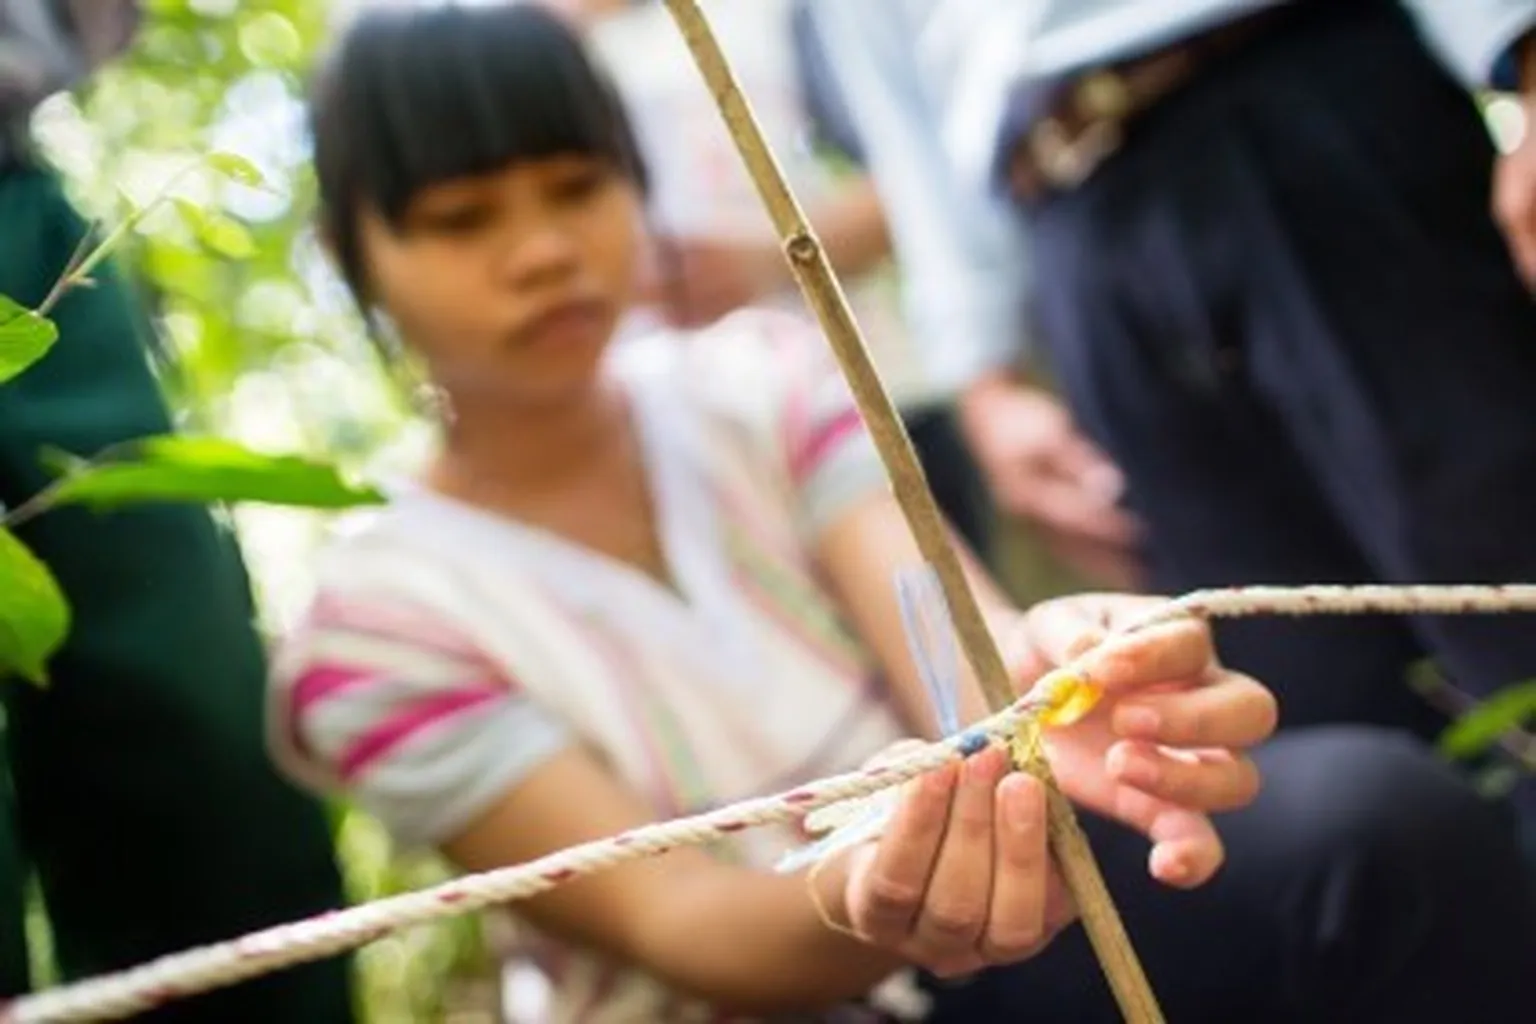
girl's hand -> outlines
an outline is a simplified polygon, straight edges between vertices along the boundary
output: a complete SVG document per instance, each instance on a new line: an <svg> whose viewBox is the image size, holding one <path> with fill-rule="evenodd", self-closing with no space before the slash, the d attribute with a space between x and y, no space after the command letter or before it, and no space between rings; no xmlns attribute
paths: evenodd
<svg viewBox="0 0 1536 1024"><path fill-rule="evenodd" d="M1048 855L1045 795L1041 784L1027 774L1011 771L1006 753L995 747L909 782L881 839L837 854L811 875L814 895L835 927L941 976L953 976L1031 957L1073 918L1074 909Z"/></svg>
<svg viewBox="0 0 1536 1024"><path fill-rule="evenodd" d="M1107 635L1165 604L1164 599L1094 594L1043 602L1002 632L1003 653L1018 669L1023 691L1047 670L1078 658L1105 694L1092 712L1076 724L1044 732L1046 750L1063 792L1075 802L1140 830L1153 841L1149 864L1152 875L1167 884L1189 888L1207 882L1221 865L1224 853L1208 814L1243 807L1255 797L1260 782L1257 770L1243 752L1272 735L1278 719L1274 695L1253 679L1220 666L1207 625L1195 619L1181 619L1106 641Z"/></svg>

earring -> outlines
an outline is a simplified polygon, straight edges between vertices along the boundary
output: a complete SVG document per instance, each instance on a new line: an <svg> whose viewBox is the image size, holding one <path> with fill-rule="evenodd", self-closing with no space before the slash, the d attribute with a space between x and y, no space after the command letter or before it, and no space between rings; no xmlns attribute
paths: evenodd
<svg viewBox="0 0 1536 1024"><path fill-rule="evenodd" d="M428 379L419 366L410 356L397 325L386 311L374 306L369 309L367 316L369 333L383 356L387 372L405 391L409 405L420 416L447 427L454 422L454 412L451 400L446 391Z"/></svg>
<svg viewBox="0 0 1536 1024"><path fill-rule="evenodd" d="M419 414L444 426L451 426L455 420L455 412L451 398L445 389L425 380L417 382L411 390L412 404Z"/></svg>

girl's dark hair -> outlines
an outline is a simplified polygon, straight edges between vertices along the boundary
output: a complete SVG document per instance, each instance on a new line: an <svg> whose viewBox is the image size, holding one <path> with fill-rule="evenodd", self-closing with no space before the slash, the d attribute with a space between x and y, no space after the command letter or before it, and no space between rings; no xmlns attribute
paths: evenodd
<svg viewBox="0 0 1536 1024"><path fill-rule="evenodd" d="M601 158L644 190L646 177L633 131L612 85L594 65L571 27L537 4L526 3L369 9L357 17L318 72L311 96L311 123L322 220L347 283L364 311L369 303L359 241L359 213L372 205L389 223L397 225L412 197L425 187L453 178L494 171L515 161L574 154Z"/></svg>

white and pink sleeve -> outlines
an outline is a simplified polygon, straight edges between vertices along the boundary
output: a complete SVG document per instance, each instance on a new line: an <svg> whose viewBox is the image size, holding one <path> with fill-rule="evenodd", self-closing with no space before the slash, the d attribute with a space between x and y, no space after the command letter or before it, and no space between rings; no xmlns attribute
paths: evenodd
<svg viewBox="0 0 1536 1024"><path fill-rule="evenodd" d="M305 781L324 780L383 822L398 842L411 847L432 847L453 836L572 739L564 723L535 702L507 673L434 613L400 600L323 592L285 646L275 678L274 727L279 745L300 768L295 774Z"/></svg>
<svg viewBox="0 0 1536 1024"><path fill-rule="evenodd" d="M852 505L872 494L884 492L888 486L879 457L853 397L826 342L811 323L789 316L764 316L762 356L766 363L759 385L769 390L776 405L770 411L775 426L770 441L787 471L794 495L802 534L809 542Z"/></svg>

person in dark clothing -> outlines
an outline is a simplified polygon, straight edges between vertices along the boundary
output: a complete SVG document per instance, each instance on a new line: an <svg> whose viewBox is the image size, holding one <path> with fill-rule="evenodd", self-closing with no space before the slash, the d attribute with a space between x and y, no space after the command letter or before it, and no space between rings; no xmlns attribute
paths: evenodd
<svg viewBox="0 0 1536 1024"><path fill-rule="evenodd" d="M968 253L975 292L1018 295L1082 434L1116 465L1126 485L1118 511L1135 515L1149 586L1164 593L1231 584L1495 582L1536 578L1536 308L1521 269L1536 282L1536 140L1499 159L1468 88L1517 87L1536 97L1527 41L1536 13L1531 0L1150 3L1127 0L976 4L961 0L901 0L899 14L879 5L818 0L814 6L864 137L893 221L910 218L945 238L895 230L903 263ZM1474 698L1536 675L1536 632L1522 616L1225 623L1218 631L1225 657L1276 686L1285 728L1337 722L1368 722L1432 737L1446 722L1407 687L1409 669L1426 657ZM933 344L964 351L963 422L996 491L1032 491L1053 459L1027 421L1040 399L1015 371L1028 329L984 339L961 328ZM1536 852L1536 784L1525 780L1514 794ZM923 216L960 195L971 205L948 217ZM939 36L949 40L953 75L944 80ZM976 214L1009 205L1015 217Z"/></svg>
<svg viewBox="0 0 1536 1024"><path fill-rule="evenodd" d="M16 531L59 579L74 612L70 636L49 666L50 686L42 691L13 678L0 681L9 785L0 785L0 1001L30 986L22 917L27 880L35 874L46 900L59 970L65 980L130 966L171 952L339 906L344 899L324 809L280 779L267 758L264 719L265 656L254 627L248 581L234 540L202 507L150 506L103 515L77 509L54 510ZM94 272L95 287L69 291L51 312L61 339L42 360L0 387L0 504L13 509L50 482L38 454L48 445L87 455L117 442L172 431L171 421L146 357L147 325L126 281L108 262ZM0 235L0 293L32 308L43 300L89 227L70 205L55 175L31 155L24 136L24 117L39 100L126 45L135 21L132 3L0 0ZM137 1019L168 1024L348 1024L353 1018L347 959L342 957L173 1004Z"/></svg>

